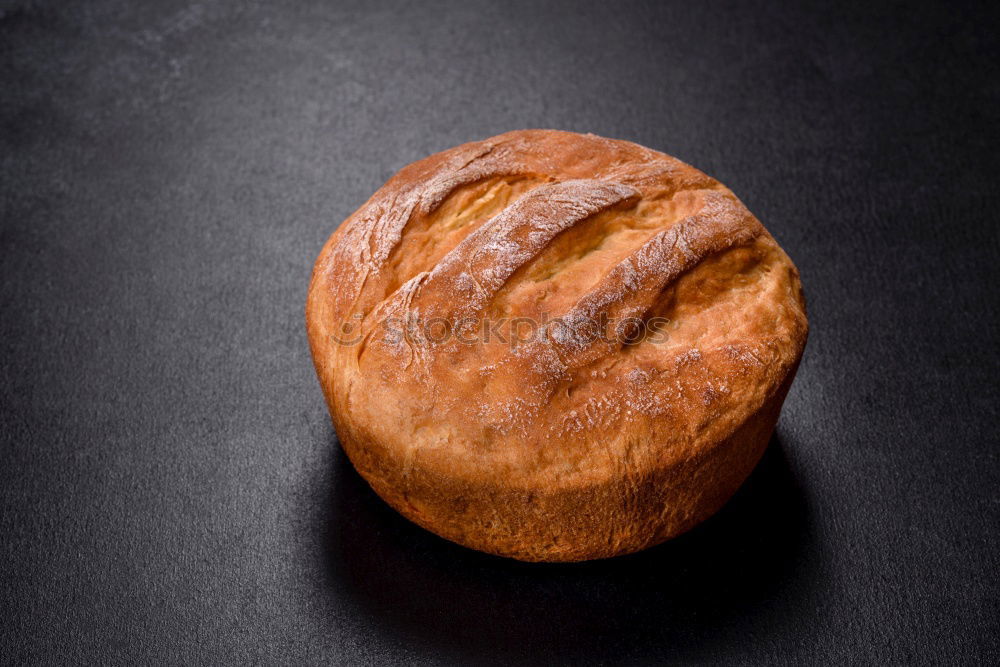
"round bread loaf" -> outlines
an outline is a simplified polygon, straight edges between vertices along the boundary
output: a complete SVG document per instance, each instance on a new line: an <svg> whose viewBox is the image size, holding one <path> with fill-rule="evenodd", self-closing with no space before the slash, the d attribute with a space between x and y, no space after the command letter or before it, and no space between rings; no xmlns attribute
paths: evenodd
<svg viewBox="0 0 1000 667"><path fill-rule="evenodd" d="M486 552L529 561L574 561L614 556L643 549L687 530L719 509L747 477L766 448L805 344L808 326L797 269L755 217L721 183L667 155L624 141L558 131L515 131L439 153L403 168L335 231L316 260L305 316L315 366L340 442L360 474L387 503L414 522L449 540Z"/></svg>

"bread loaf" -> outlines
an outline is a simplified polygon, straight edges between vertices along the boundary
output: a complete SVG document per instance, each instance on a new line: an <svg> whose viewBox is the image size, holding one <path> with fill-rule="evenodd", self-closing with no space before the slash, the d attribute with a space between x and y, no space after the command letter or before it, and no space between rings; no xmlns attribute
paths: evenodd
<svg viewBox="0 0 1000 667"><path fill-rule="evenodd" d="M797 269L760 223L726 187L703 173L665 154L629 142L558 131L515 131L439 153L403 168L333 233L316 262L305 311L315 367L343 450L374 490L401 514L436 534L475 549L527 561L574 561L614 556L643 549L687 530L719 509L747 477L766 448L805 344L808 323Z"/></svg>

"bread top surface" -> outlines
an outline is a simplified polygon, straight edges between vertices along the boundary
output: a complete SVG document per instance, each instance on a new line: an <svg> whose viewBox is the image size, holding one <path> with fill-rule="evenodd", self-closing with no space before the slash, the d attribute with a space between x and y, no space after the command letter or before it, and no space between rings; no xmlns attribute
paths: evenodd
<svg viewBox="0 0 1000 667"><path fill-rule="evenodd" d="M701 172L669 156L629 142L551 130L515 131L438 153L403 168L335 231L317 259L307 303L307 326L318 374L340 435L363 441L404 468L415 466L472 483L555 489L597 483L703 457L760 409L794 370L806 340L807 322L799 278L794 265L759 222L727 188Z"/></svg>

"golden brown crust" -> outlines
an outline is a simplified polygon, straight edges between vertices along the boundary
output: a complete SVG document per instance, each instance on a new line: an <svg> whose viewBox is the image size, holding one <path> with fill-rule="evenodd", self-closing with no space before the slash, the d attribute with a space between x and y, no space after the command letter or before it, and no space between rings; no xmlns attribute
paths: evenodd
<svg viewBox="0 0 1000 667"><path fill-rule="evenodd" d="M385 500L408 518L447 538L476 549L526 560L563 561L606 557L641 549L680 533L713 513L741 484L765 449L806 340L807 323L797 270L769 234L729 190L701 172L666 155L627 142L557 131L517 131L447 150L404 168L334 232L317 260L307 302L307 327L317 371L342 445L358 470Z"/></svg>

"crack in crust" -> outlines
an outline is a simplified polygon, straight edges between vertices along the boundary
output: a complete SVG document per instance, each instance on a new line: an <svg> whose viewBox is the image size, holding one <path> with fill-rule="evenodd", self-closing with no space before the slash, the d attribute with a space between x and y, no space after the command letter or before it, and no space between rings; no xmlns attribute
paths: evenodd
<svg viewBox="0 0 1000 667"><path fill-rule="evenodd" d="M762 232L762 227L745 209L730 198L714 192L706 195L704 206L700 212L660 232L614 267L561 318L561 326L552 328L549 335L561 358L571 367L582 366L621 347L616 341L596 342L587 330L589 325L605 318L620 321L645 315L655 304L655 299L672 282L710 255L750 242Z"/></svg>
<svg viewBox="0 0 1000 667"><path fill-rule="evenodd" d="M424 285L424 293L429 296L415 303L427 317L444 317L453 321L475 316L487 307L491 298L504 286L515 271L532 260L559 234L597 213L616 205L633 201L640 194L628 186L596 180L570 180L536 188L487 221L442 259L432 271Z"/></svg>

